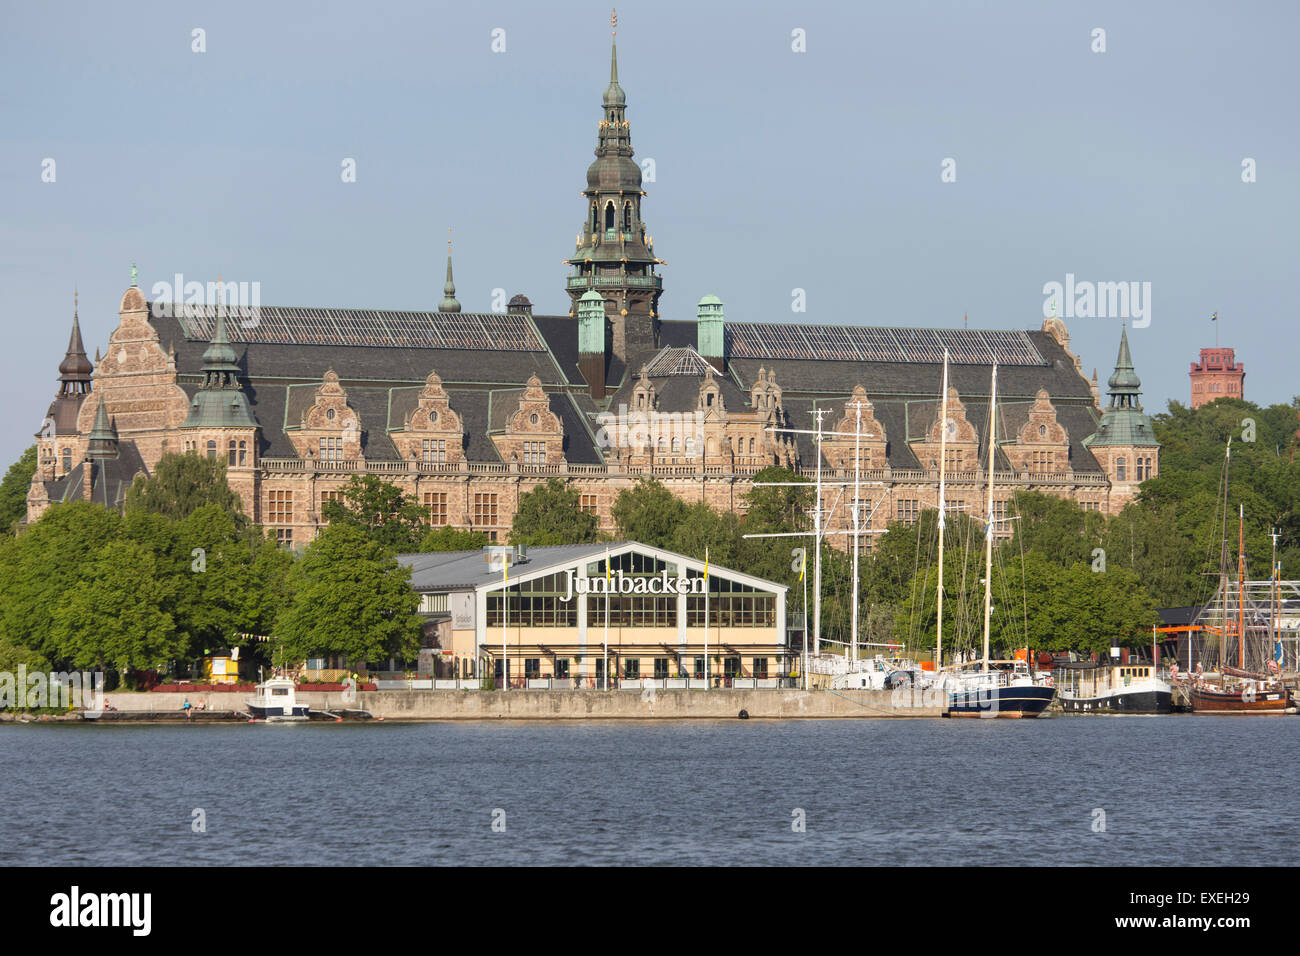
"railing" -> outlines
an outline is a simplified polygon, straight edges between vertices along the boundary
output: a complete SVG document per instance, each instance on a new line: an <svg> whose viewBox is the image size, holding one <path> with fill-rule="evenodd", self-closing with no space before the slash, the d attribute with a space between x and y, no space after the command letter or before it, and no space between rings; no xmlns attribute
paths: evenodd
<svg viewBox="0 0 1300 956"><path fill-rule="evenodd" d="M649 475L659 477L710 477L747 479L770 464L764 463L701 464L699 459L692 463L674 464L657 463L640 465L614 461L608 464L572 463L533 464L482 462L435 463L422 461L360 460L327 461L285 458L262 458L259 464L264 472L335 474L365 473L388 475L413 475L442 477L465 476L563 476L596 478L623 475ZM1101 474L1071 472L1050 474L1027 472L996 472L994 483L1003 486L1048 485L1105 487L1109 480ZM894 469L862 469L858 476L863 482L886 481L896 484L912 482L937 483L938 470ZM984 472L950 472L945 478L950 485L986 482ZM823 479L839 482L854 480L853 469L823 469ZM812 468L795 469L795 472L811 479Z"/></svg>
<svg viewBox="0 0 1300 956"><path fill-rule="evenodd" d="M624 276L577 276L568 278L566 288L573 289L600 287L619 287L623 286L647 288L662 288L662 276L638 276L626 275Z"/></svg>

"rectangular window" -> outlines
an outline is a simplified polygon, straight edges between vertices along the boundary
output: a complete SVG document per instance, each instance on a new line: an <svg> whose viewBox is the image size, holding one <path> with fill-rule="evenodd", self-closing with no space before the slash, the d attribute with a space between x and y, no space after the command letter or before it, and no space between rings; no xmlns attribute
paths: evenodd
<svg viewBox="0 0 1300 956"><path fill-rule="evenodd" d="M1032 453L1031 472L1037 474L1046 474L1054 471L1054 453L1050 451L1036 451Z"/></svg>
<svg viewBox="0 0 1300 956"><path fill-rule="evenodd" d="M475 493L474 498L473 524L477 527L498 525L498 496L494 493Z"/></svg>
<svg viewBox="0 0 1300 956"><path fill-rule="evenodd" d="M705 656L695 656L693 666L693 675L694 679L701 680L705 678Z"/></svg>
<svg viewBox="0 0 1300 956"><path fill-rule="evenodd" d="M423 504L427 514L429 524L435 526L445 526L448 522L448 494L444 492L424 492L423 497Z"/></svg>
<svg viewBox="0 0 1300 956"><path fill-rule="evenodd" d="M322 437L319 441L321 461L337 461L342 460L342 437Z"/></svg>
<svg viewBox="0 0 1300 956"><path fill-rule="evenodd" d="M292 490L268 490L267 499L266 524L292 523L293 519L293 505Z"/></svg>
<svg viewBox="0 0 1300 956"><path fill-rule="evenodd" d="M559 679L567 679L570 675L570 659L566 657L558 657L554 662L554 676Z"/></svg>
<svg viewBox="0 0 1300 956"><path fill-rule="evenodd" d="M439 464L445 464L447 460L446 455L446 439L423 439L422 444L422 459L424 463Z"/></svg>
<svg viewBox="0 0 1300 956"><path fill-rule="evenodd" d="M580 497L580 509L591 514L597 514L597 496L593 494L582 494Z"/></svg>
<svg viewBox="0 0 1300 956"><path fill-rule="evenodd" d="M654 660L654 675L655 679L666 679L669 675L669 659L665 657L656 657Z"/></svg>
<svg viewBox="0 0 1300 956"><path fill-rule="evenodd" d="M965 470L963 452L959 449L945 449L945 470L949 472L959 472Z"/></svg>
<svg viewBox="0 0 1300 956"><path fill-rule="evenodd" d="M766 679L768 676L768 658L764 657L757 657L753 659L753 677L760 679Z"/></svg>
<svg viewBox="0 0 1300 956"><path fill-rule="evenodd" d="M630 658L623 661L623 677L626 679L639 679L640 675L640 660L637 658Z"/></svg>
<svg viewBox="0 0 1300 956"><path fill-rule="evenodd" d="M276 528L276 540L278 545L284 547L292 547L293 543L293 530L290 528Z"/></svg>
<svg viewBox="0 0 1300 956"><path fill-rule="evenodd" d="M523 444L523 463L527 465L536 465L545 464L546 460L546 442L537 442L525 441Z"/></svg>
<svg viewBox="0 0 1300 956"><path fill-rule="evenodd" d="M540 659L536 658L527 658L524 662L525 679L537 679L540 675Z"/></svg>
<svg viewBox="0 0 1300 956"><path fill-rule="evenodd" d="M918 519L920 507L920 502L916 499L901 499L897 501L896 510L896 520L908 525L914 524Z"/></svg>

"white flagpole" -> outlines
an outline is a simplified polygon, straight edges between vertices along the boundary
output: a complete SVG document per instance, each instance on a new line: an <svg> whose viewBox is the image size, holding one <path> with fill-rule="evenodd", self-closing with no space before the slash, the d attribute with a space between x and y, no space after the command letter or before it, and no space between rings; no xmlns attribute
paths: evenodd
<svg viewBox="0 0 1300 956"><path fill-rule="evenodd" d="M607 548L606 559L606 600L603 647L604 656L603 675L604 690L608 690L609 684L609 663L608 646L610 611L610 588L612 577L609 552Z"/></svg>
<svg viewBox="0 0 1300 956"><path fill-rule="evenodd" d="M710 677L709 644L708 638L709 618L709 598L710 586L708 576L708 566L709 562L708 549L706 544L706 554L704 580L705 586L705 600L704 659L704 668L706 689L709 688Z"/></svg>

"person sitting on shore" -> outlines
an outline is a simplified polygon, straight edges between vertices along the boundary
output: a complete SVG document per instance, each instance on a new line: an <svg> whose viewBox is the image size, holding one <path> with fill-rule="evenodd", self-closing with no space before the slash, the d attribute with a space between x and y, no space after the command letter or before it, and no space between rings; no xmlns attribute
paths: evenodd
<svg viewBox="0 0 1300 956"><path fill-rule="evenodd" d="M187 698L182 705L182 709L184 712L187 719L192 719L193 712L191 703Z"/></svg>

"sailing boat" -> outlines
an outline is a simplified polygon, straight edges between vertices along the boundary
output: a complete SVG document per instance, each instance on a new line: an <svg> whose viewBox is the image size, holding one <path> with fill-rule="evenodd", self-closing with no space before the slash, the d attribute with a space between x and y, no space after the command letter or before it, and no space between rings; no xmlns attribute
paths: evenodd
<svg viewBox="0 0 1300 956"><path fill-rule="evenodd" d="M1027 660L990 660L991 585L992 547L996 524L994 514L994 484L996 441L996 413L997 362L992 367L989 420L988 486L985 537L985 558L983 640L982 660L939 673L937 683L947 694L947 717L999 717L1012 718L1037 717L1048 707L1055 693L1054 686L1036 679L1029 671ZM941 456L939 519L940 536L944 526L944 506L945 464ZM942 434L946 433L947 357L945 353L945 375ZM937 654L941 651L942 619L940 615ZM942 564L940 564L939 592L942 596ZM939 555L942 562L942 536Z"/></svg>
<svg viewBox="0 0 1300 956"><path fill-rule="evenodd" d="M1221 653L1220 667L1221 677L1217 684L1200 678L1194 682L1189 693L1193 713L1272 715L1296 712L1290 689L1279 679L1246 671L1245 640L1246 636L1245 605L1244 506L1239 505L1239 528L1237 610L1236 632L1238 639L1237 666L1227 665L1226 655ZM1226 546L1221 571L1221 595L1227 597ZM1227 503L1227 466L1225 462L1225 518ZM1222 634L1227 631L1226 622Z"/></svg>

